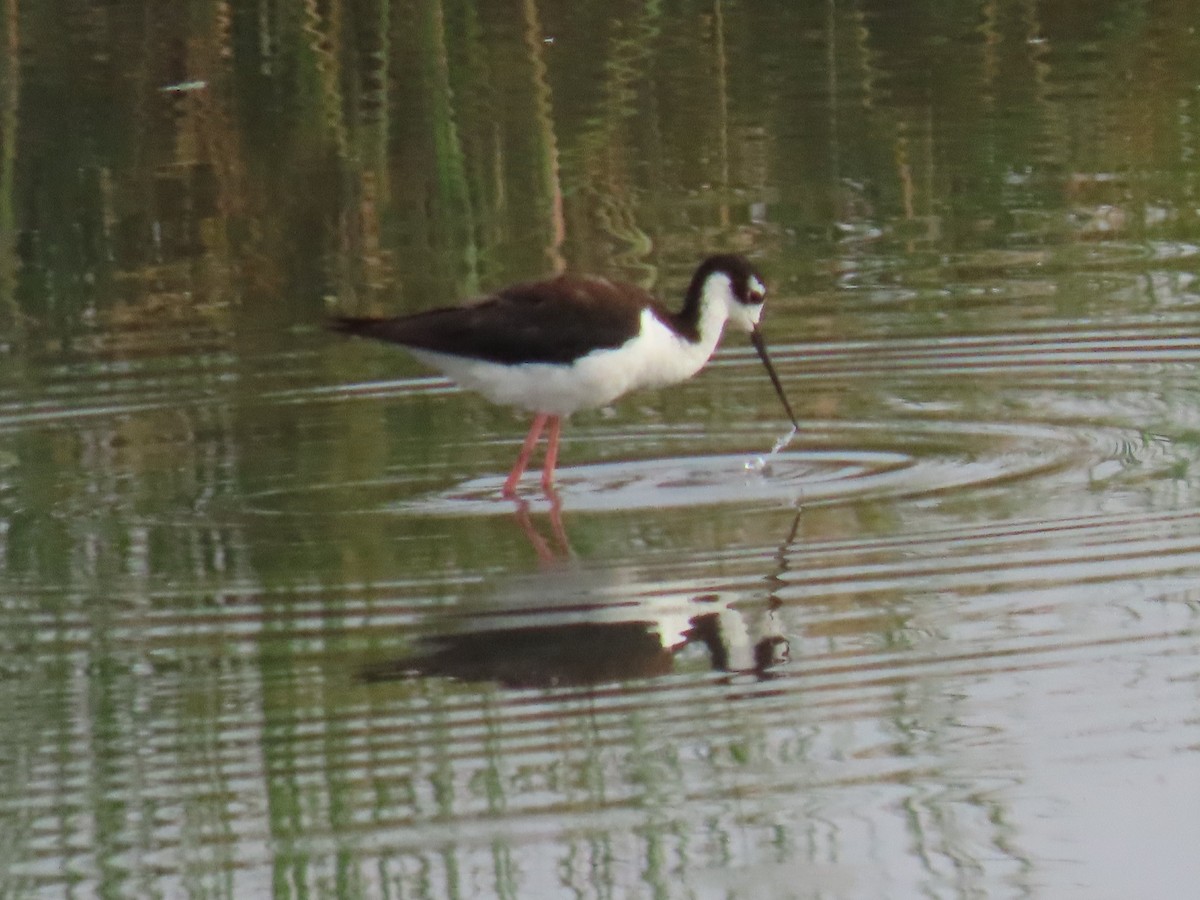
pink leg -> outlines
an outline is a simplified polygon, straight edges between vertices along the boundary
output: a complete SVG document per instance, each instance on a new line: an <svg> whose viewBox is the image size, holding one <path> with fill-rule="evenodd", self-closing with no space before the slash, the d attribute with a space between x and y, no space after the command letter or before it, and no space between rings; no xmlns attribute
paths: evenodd
<svg viewBox="0 0 1200 900"><path fill-rule="evenodd" d="M522 475L527 467L533 451L549 416L539 413L535 417L521 449L519 456L503 487L502 492L505 497L512 498L516 496L516 488Z"/></svg>
<svg viewBox="0 0 1200 900"><path fill-rule="evenodd" d="M553 490L554 471L557 463L559 440L561 429L561 416L550 416L549 421L549 430L547 438L547 448L543 465L542 486L545 493L552 494Z"/></svg>
<svg viewBox="0 0 1200 900"><path fill-rule="evenodd" d="M563 562L569 559L574 555L566 534L562 519L561 499L555 491L551 490L547 492L550 502L549 515L552 535L557 542Z"/></svg>
<svg viewBox="0 0 1200 900"><path fill-rule="evenodd" d="M546 541L537 531L532 522L527 501L514 497L516 508L515 514L517 522L526 536L538 557L540 563L544 566L548 566L556 562L554 552Z"/></svg>

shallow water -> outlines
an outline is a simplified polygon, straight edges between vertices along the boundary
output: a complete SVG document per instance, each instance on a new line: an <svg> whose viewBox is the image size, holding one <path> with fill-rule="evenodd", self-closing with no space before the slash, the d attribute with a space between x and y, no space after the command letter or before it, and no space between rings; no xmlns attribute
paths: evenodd
<svg viewBox="0 0 1200 900"><path fill-rule="evenodd" d="M354 4L340 8L199 5L185 22L142 8L0 9L9 53L0 64L0 142L0 870L0 897L1181 897L1200 877L1200 514L1196 462L1200 450L1196 43L1189 6L1097 5L1081 16L1004 3L895 12L893 7L578 5L568 8ZM425 372L400 352L325 333L325 313L420 309L564 265L634 280L674 297L706 250L750 251L771 282L764 331L802 429L755 470L790 426L751 347L734 333L698 379L575 417L565 430L557 501L541 495L531 472L517 504L498 495L527 424Z"/></svg>

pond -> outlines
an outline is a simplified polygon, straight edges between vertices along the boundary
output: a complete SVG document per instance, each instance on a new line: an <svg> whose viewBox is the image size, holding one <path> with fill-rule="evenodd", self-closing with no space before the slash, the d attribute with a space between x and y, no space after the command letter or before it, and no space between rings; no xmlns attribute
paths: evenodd
<svg viewBox="0 0 1200 900"><path fill-rule="evenodd" d="M698 897L1182 897L1200 877L1200 316L1200 40L1191 2L710 3L395 0L22 4L0 4L0 566L0 897ZM763 330L802 428L760 471L755 466L790 426L751 346L733 329L697 378L573 416L564 430L555 500L529 474L517 502L500 496L529 420L459 389L397 348L329 333L328 316L415 313L561 270L604 275L678 303L696 264L710 252L747 253L770 283Z"/></svg>

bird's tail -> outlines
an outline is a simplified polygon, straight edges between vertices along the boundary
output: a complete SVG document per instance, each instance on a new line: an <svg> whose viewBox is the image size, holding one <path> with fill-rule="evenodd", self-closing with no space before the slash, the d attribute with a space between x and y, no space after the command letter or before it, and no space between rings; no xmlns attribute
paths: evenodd
<svg viewBox="0 0 1200 900"><path fill-rule="evenodd" d="M346 334L368 337L375 337L381 322L380 318L370 317L335 316L327 319L324 326L331 331Z"/></svg>

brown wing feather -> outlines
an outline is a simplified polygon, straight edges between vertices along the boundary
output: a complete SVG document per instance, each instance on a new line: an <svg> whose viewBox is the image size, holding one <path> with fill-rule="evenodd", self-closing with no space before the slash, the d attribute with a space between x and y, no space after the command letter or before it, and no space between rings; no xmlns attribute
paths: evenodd
<svg viewBox="0 0 1200 900"><path fill-rule="evenodd" d="M506 364L541 362L565 364L595 349L618 347L636 332L642 307L655 304L652 298L639 288L596 278L561 276L555 279L517 285L461 307L440 308L397 318L337 317L328 323L333 330L384 340L405 346Z"/></svg>

